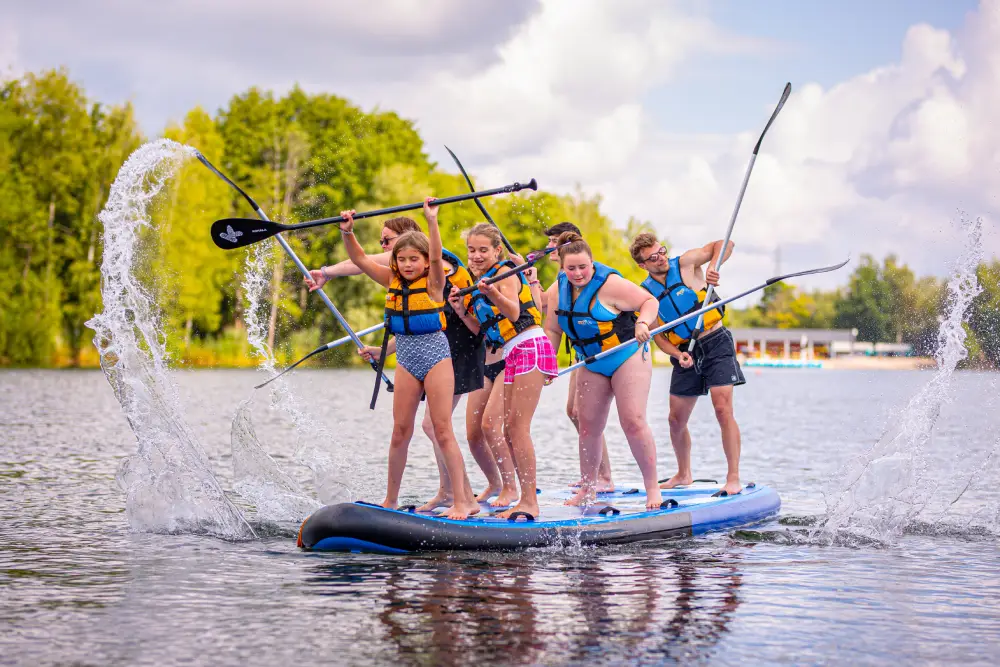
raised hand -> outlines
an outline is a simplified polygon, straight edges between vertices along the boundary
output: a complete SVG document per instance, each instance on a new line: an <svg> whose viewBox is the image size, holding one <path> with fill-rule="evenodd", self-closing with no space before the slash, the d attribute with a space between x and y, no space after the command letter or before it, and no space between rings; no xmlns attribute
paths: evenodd
<svg viewBox="0 0 1000 667"><path fill-rule="evenodd" d="M356 214L356 210L351 209L351 210L340 211L340 215L346 219L339 223L339 227L342 232L353 232L354 221L352 217Z"/></svg>
<svg viewBox="0 0 1000 667"><path fill-rule="evenodd" d="M437 224L437 218L439 207L431 204L437 198L429 196L425 198L423 209L424 214L429 223Z"/></svg>
<svg viewBox="0 0 1000 667"><path fill-rule="evenodd" d="M719 272L713 268L709 268L706 272L706 282L714 287L718 287L720 278Z"/></svg>

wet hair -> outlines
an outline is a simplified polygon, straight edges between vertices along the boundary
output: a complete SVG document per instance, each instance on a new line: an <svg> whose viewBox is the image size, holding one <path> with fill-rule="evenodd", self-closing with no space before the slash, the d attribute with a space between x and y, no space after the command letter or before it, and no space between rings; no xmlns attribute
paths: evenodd
<svg viewBox="0 0 1000 667"><path fill-rule="evenodd" d="M396 276L400 277L396 260L398 253L404 249L411 248L423 255L429 262L429 239L422 231L406 231L399 236L392 250L390 262L390 267Z"/></svg>
<svg viewBox="0 0 1000 667"><path fill-rule="evenodd" d="M643 260L641 253L644 250L653 247L659 243L655 235L648 232L643 232L636 236L632 242L629 250L632 258L637 264L641 264Z"/></svg>
<svg viewBox="0 0 1000 667"><path fill-rule="evenodd" d="M593 260L593 255L590 247L583 239L580 234L571 231L567 231L560 234L557 241L559 258L562 261L566 255L572 254L585 253Z"/></svg>
<svg viewBox="0 0 1000 667"><path fill-rule="evenodd" d="M474 235L482 236L490 240L491 244L495 249L500 249L502 242L502 238L498 229L494 226L488 223L479 223L466 231L464 235L466 240L470 237Z"/></svg>
<svg viewBox="0 0 1000 667"><path fill-rule="evenodd" d="M579 227L578 227L572 223L564 221L556 224L549 228L544 230L544 234L548 237L554 236L558 237L564 233L568 232L572 232L582 237L582 233Z"/></svg>
<svg viewBox="0 0 1000 667"><path fill-rule="evenodd" d="M401 235L407 232L420 232L420 229L416 222L411 218L404 216L387 219L383 224L383 227L387 228L399 235Z"/></svg>

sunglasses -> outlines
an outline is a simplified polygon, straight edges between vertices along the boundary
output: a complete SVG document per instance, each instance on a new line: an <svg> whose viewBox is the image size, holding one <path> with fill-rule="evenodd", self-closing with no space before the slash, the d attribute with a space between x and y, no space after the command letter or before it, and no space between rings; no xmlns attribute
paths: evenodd
<svg viewBox="0 0 1000 667"><path fill-rule="evenodd" d="M658 259L666 256L668 250L662 246L659 250L651 254L646 258L640 261L639 264L644 264Z"/></svg>
<svg viewBox="0 0 1000 667"><path fill-rule="evenodd" d="M399 236L384 236L380 238L380 243L381 247L386 248L390 245L391 242L395 240Z"/></svg>

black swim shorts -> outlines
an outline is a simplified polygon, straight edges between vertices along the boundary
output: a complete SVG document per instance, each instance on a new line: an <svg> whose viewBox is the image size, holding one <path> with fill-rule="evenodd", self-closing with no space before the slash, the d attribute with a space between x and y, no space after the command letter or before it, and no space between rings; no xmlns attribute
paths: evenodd
<svg viewBox="0 0 1000 667"><path fill-rule="evenodd" d="M682 368L676 359L670 358L673 368L670 386L670 394L678 396L699 396L708 395L710 387L743 385L746 381L736 357L736 348L731 332L723 326L698 339L693 355L695 363L691 368Z"/></svg>

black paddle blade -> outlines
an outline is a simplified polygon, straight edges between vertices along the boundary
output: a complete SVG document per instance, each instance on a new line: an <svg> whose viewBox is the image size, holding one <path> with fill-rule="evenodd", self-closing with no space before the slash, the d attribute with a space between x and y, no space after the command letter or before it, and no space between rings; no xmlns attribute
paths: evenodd
<svg viewBox="0 0 1000 667"><path fill-rule="evenodd" d="M752 154L757 155L765 135L784 105L791 93L791 84L789 81L783 90L782 96L760 136L758 141Z"/></svg>
<svg viewBox="0 0 1000 667"><path fill-rule="evenodd" d="M840 269L848 264L850 260L850 256L842 262L834 265L786 274L768 279L765 284L770 285L790 278L829 272Z"/></svg>
<svg viewBox="0 0 1000 667"><path fill-rule="evenodd" d="M271 237L285 230L287 226L282 224L264 220L244 218L227 218L215 221L211 227L211 233L212 239L219 248L227 250L248 246Z"/></svg>
<svg viewBox="0 0 1000 667"><path fill-rule="evenodd" d="M449 147L445 146L446 149L456 164L467 183L471 191L475 191L474 185L462 164L453 151ZM477 206L489 223L495 226L498 226L496 224L480 200L478 198L474 200Z"/></svg>

